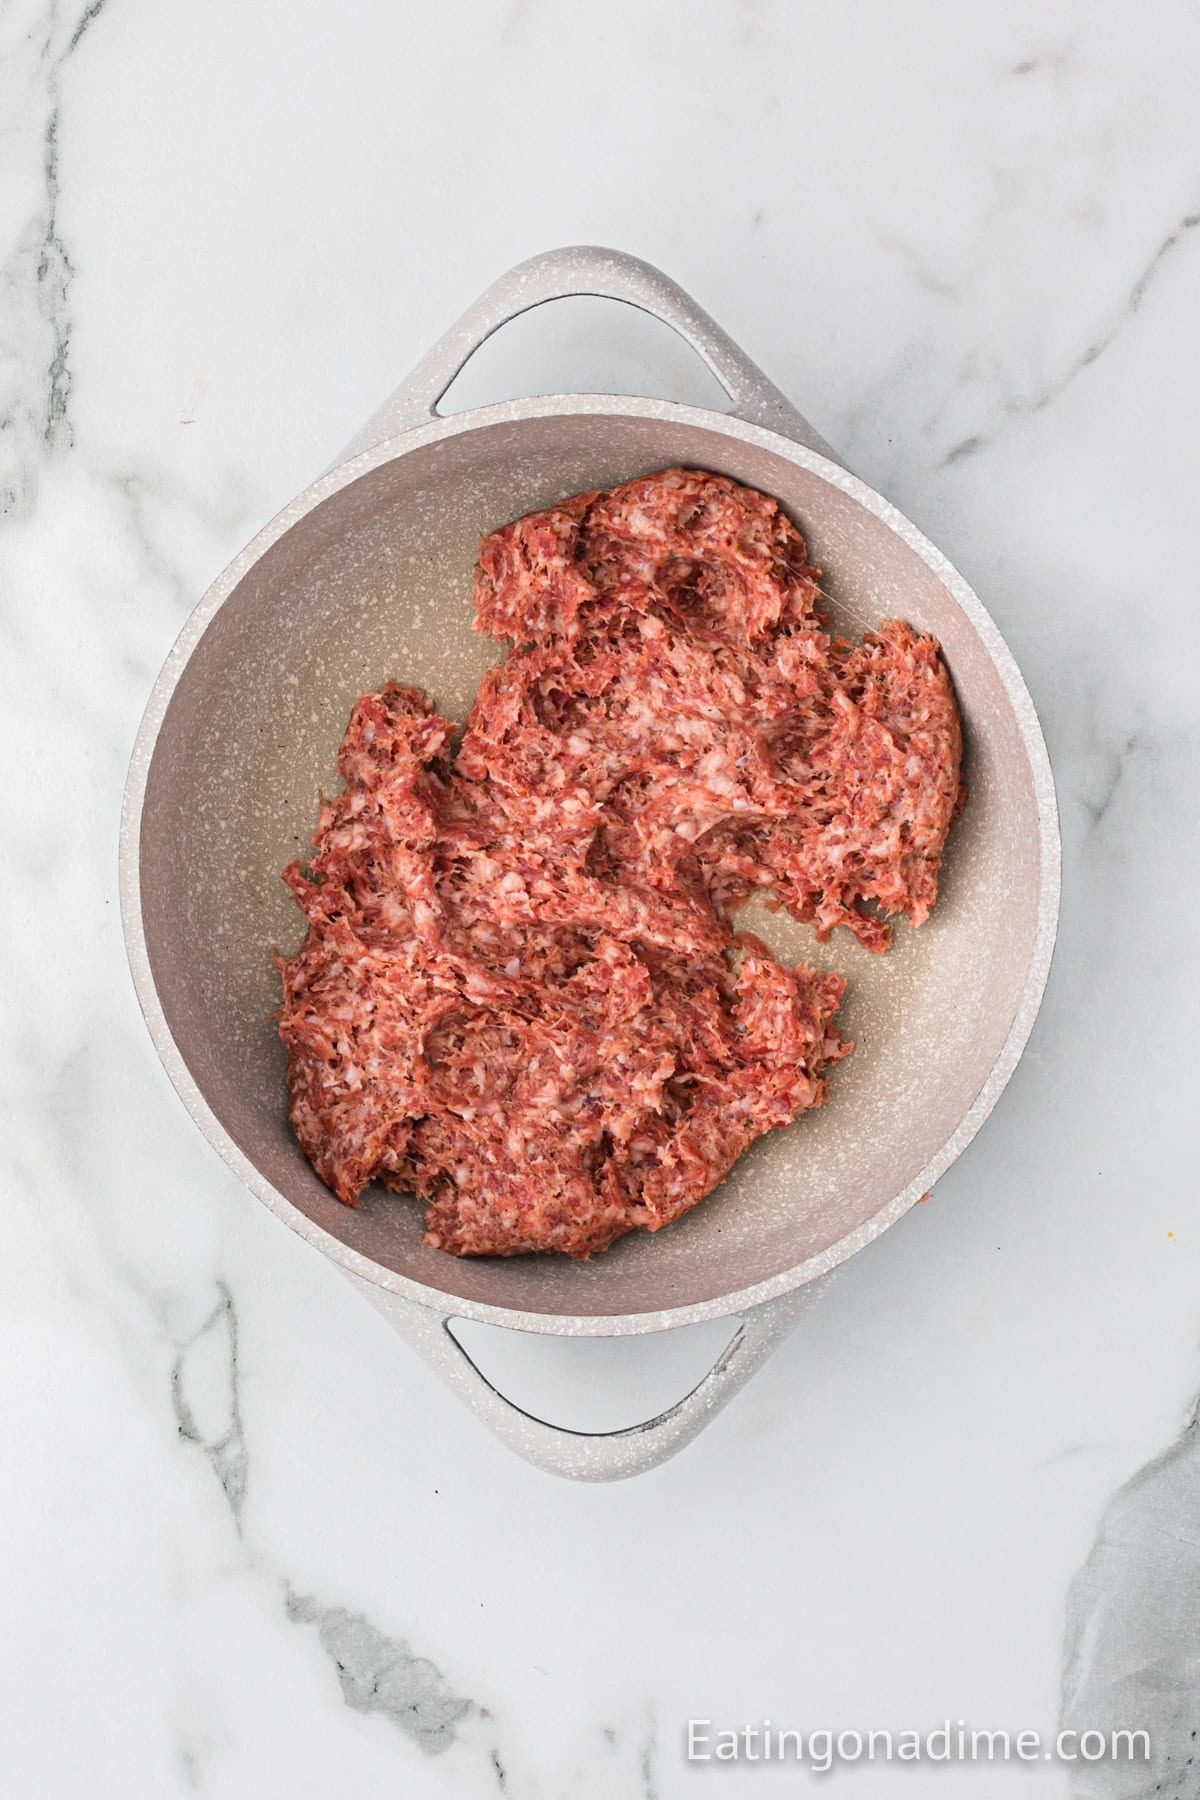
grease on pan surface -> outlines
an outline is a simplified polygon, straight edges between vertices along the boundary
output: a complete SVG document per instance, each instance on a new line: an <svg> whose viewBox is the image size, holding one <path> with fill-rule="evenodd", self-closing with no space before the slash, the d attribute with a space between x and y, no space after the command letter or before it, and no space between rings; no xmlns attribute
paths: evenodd
<svg viewBox="0 0 1200 1800"><path fill-rule="evenodd" d="M701 1201L753 1140L827 1099L826 1069L850 1051L832 1023L845 986L839 975L783 966L735 922L738 903L763 894L826 937L839 924L876 952L891 941L884 915L905 912L919 926L934 903L945 833L961 800L959 715L937 642L891 620L857 646L824 631L817 577L800 534L772 500L722 477L674 468L525 517L483 541L475 581L475 628L513 646L484 679L461 738L421 692L393 683L357 702L338 758L345 791L323 806L310 860L284 874L310 925L300 953L279 963L292 1121L305 1155L347 1205L375 1178L427 1200L426 1243L460 1255L560 1251L586 1257L634 1228L659 1229Z"/></svg>

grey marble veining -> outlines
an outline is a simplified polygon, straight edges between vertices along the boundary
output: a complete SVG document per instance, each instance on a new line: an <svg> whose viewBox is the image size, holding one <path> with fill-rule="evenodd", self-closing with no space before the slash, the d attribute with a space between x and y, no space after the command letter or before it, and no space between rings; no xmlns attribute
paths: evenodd
<svg viewBox="0 0 1200 1800"><path fill-rule="evenodd" d="M12 93L25 88L24 125L41 115L40 193L0 267L0 291L8 304L10 324L22 327L5 345L0 392L1 443L6 454L0 468L0 515L34 504L39 449L51 453L69 448L73 440L69 410L72 376L70 360L71 319L69 300L74 268L60 228L60 174L61 74L65 65L102 9L105 0L92 0L76 16L64 19L56 5L31 15L27 31L10 50L6 84Z"/></svg>
<svg viewBox="0 0 1200 1800"><path fill-rule="evenodd" d="M237 1316L229 1288L221 1281L218 1300L210 1316L178 1352L171 1373L171 1397L180 1436L203 1449L221 1486L240 1532L247 1477L247 1458L238 1392ZM189 1354L212 1340L217 1344L226 1399L218 1423L207 1431L200 1427L188 1396L187 1369Z"/></svg>
<svg viewBox="0 0 1200 1800"><path fill-rule="evenodd" d="M1200 1422L1194 1414L1176 1442L1142 1469L1120 1490L1106 1509L1097 1540L1069 1595L1062 1721L1070 1728L1126 1729L1133 1720L1150 1732L1151 1761L1135 1767L1109 1761L1078 1776L1074 1800L1193 1800L1200 1791Z"/></svg>
<svg viewBox="0 0 1200 1800"><path fill-rule="evenodd" d="M359 1711L382 1713L430 1755L442 1752L455 1743L457 1723L471 1710L471 1703L451 1692L438 1669L427 1659L416 1655L406 1641L388 1636L362 1614L341 1606L320 1604L315 1598L295 1592L285 1578L280 1598L289 1621L316 1627L320 1645L334 1666L346 1704ZM238 1320L232 1292L219 1280L216 1305L200 1327L181 1345L171 1370L171 1400L180 1438L202 1450L223 1492L238 1536L244 1537L243 1510L247 1492L248 1459L239 1393ZM193 1394L193 1383L199 1381L203 1397ZM194 1367L207 1354L206 1367Z"/></svg>
<svg viewBox="0 0 1200 1800"><path fill-rule="evenodd" d="M7 1786L24 1800L404 1794L676 1800L705 1784L681 1754L688 1715L921 1728L950 1715L1005 1728L1145 1724L1163 1752L1150 1781L1115 1767L956 1771L956 1792L1080 1800L1200 1794L1189 1747L1200 1707L1195 1441L1200 1275L1192 1114L1200 962L1185 911L1200 857L1178 820L1200 769L1194 586L1199 19L1185 0L1131 18L1117 2L832 8L807 0L581 10L456 0L446 7L204 8L14 0L0 10L0 715L8 770L0 1162L8 1237L0 1271L6 1568L0 1716ZM748 1391L678 1463L619 1490L578 1493L505 1459L344 1285L257 1212L192 1131L156 1066L130 993L115 916L115 837L123 770L149 684L193 600L256 528L312 477L491 276L548 243L621 243L680 278L848 458L942 544L994 611L1039 701L1060 786L1066 854L1063 931L1045 1012L1003 1106L928 1204L859 1260ZM534 336L502 365L505 381L538 379ZM863 1800L899 1792L899 1771L858 1769ZM781 1792L772 1772L733 1771L727 1794Z"/></svg>
<svg viewBox="0 0 1200 1800"><path fill-rule="evenodd" d="M454 1743L457 1724L469 1710L470 1703L448 1691L439 1671L428 1660L415 1656L406 1642L385 1636L364 1617L340 1607L322 1607L309 1597L288 1593L287 1614L292 1621L316 1625L322 1647L335 1665L346 1703L357 1710L383 1713L430 1755L440 1753ZM493 1762L503 1789L503 1767L493 1751Z"/></svg>
<svg viewBox="0 0 1200 1800"><path fill-rule="evenodd" d="M1119 335L1136 316L1162 264L1200 223L1200 212L1189 211L1174 229L1168 232L1134 281L1106 327L1080 350L1063 369L1030 395L1005 400L1004 410L1009 416L1040 413L1057 401L1080 375L1108 351ZM964 438L948 450L942 460L942 467L949 467L985 448L991 440L995 430L980 430Z"/></svg>

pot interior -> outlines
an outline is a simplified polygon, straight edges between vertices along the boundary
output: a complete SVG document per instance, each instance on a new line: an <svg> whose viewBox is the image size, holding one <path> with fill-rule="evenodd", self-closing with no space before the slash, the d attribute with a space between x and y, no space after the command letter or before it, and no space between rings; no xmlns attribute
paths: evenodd
<svg viewBox="0 0 1200 1800"><path fill-rule="evenodd" d="M279 1192L323 1231L378 1264L453 1299L552 1316L646 1314L711 1301L798 1266L867 1224L939 1153L984 1084L1013 1022L1033 954L1040 896L1040 827L1029 760L1012 703L988 650L937 574L882 519L812 470L704 424L599 413L497 422L397 454L310 510L251 567L214 618L178 680L150 765L140 844L141 899L150 964L168 1026L191 1073L225 1132ZM471 572L479 539L495 526L574 492L677 463L710 468L777 496L801 527L824 574L835 626L854 636L893 615L940 637L963 710L970 803L950 835L939 907L919 932L900 922L890 954L871 957L842 932L822 947L809 929L756 909L747 919L782 959L838 968L850 983L840 1022L857 1049L832 1075L830 1104L754 1145L715 1194L660 1235L634 1234L585 1265L558 1258L459 1260L421 1246L421 1206L373 1187L358 1211L340 1207L300 1155L285 1117L284 1054L271 1018L280 996L270 953L298 945L303 923L278 873L307 843L355 697L392 677L427 688L441 711L461 718L496 648L470 631Z"/></svg>

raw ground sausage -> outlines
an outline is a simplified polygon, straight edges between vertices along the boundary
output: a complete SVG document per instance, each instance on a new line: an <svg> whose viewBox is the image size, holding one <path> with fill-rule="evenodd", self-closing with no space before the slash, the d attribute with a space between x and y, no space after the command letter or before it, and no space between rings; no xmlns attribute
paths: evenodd
<svg viewBox="0 0 1200 1800"><path fill-rule="evenodd" d="M774 501L719 476L677 468L574 498L494 532L481 546L474 591L475 628L513 646L485 678L460 738L422 692L393 683L357 702L338 758L345 791L323 805L311 859L284 872L309 927L298 955L279 959L292 1124L307 1157L340 1199L351 1206L373 1178L427 1201L426 1243L460 1255L560 1251L584 1258L635 1228L659 1229L702 1200L755 1138L827 1099L825 1071L850 1050L831 1023L845 988L840 976L781 966L735 922L738 904L760 892L826 937L841 924L873 951L888 947L888 913L923 922L934 902L945 835L961 798L959 713L937 643L893 620L855 645L828 634L804 540Z"/></svg>

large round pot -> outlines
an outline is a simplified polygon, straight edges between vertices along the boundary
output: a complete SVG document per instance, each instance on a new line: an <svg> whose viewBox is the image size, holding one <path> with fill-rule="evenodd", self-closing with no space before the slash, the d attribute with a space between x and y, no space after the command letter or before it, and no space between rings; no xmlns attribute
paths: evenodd
<svg viewBox="0 0 1200 1800"><path fill-rule="evenodd" d="M498 281L430 353L335 464L263 530L215 583L190 617L155 686L133 755L123 824L122 895L129 959L148 1026L172 1080L202 1131L266 1206L344 1271L517 1451L548 1469L598 1479L638 1472L681 1447L790 1327L811 1285L899 1219L966 1147L997 1101L1024 1047L1045 986L1057 920L1059 845L1052 777L1035 710L1010 653L984 607L942 555L892 505L848 472L784 398L679 287L645 264L610 251L579 247L533 258ZM458 1260L421 1245L421 1207L378 1188L355 1211L340 1206L300 1154L285 1117L284 1054L270 1017L280 997L270 952L297 944L303 924L278 874L307 840L354 698L392 676L429 688L442 712L462 716L495 649L470 631L470 576L478 540L498 524L571 494L677 463L716 470L777 497L802 528L824 576L836 624L853 634L895 615L940 638L963 711L971 802L951 833L938 908L918 933L901 926L890 954L873 958L840 932L827 947L787 919L755 922L781 956L840 968L851 984L840 1021L858 1048L836 1075L831 1104L755 1144L716 1193L660 1235L634 1234L587 1264L547 1258ZM732 396L732 414L627 396L544 396L441 418L436 403L472 351L502 323L540 302L577 293L622 299L667 321L701 354ZM678 1407L629 1431L588 1436L547 1425L513 1407L477 1372L446 1327L455 1316L550 1334L640 1334L737 1313L743 1324L717 1365Z"/></svg>

